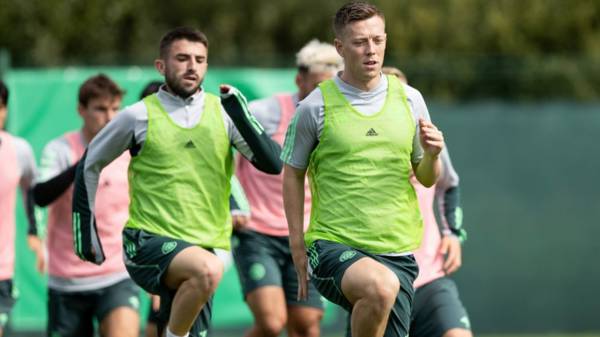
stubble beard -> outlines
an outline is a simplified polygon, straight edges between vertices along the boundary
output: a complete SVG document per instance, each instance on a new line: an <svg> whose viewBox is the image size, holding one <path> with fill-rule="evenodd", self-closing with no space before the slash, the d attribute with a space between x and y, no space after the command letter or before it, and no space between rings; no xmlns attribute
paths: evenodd
<svg viewBox="0 0 600 337"><path fill-rule="evenodd" d="M201 80L197 85L190 89L186 89L181 83L183 77L179 81L176 76L166 75L165 80L166 84L171 91L176 95L180 97L185 99L191 96L196 93L201 84Z"/></svg>

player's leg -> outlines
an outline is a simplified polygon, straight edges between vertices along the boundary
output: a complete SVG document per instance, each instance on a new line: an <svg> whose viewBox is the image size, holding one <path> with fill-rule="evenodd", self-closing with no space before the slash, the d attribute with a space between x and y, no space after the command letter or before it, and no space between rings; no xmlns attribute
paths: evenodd
<svg viewBox="0 0 600 337"><path fill-rule="evenodd" d="M316 337L320 336L320 325L323 315L323 310L318 308L306 306L288 306L288 337Z"/></svg>
<svg viewBox="0 0 600 337"><path fill-rule="evenodd" d="M281 279L281 271L277 259L278 253L277 238L248 230L239 230L233 232L232 241L232 252L245 300L254 317L254 323L250 330L246 333L246 337L273 336L279 336L285 327L287 322L286 302Z"/></svg>
<svg viewBox="0 0 600 337"><path fill-rule="evenodd" d="M400 287L398 279L390 269L366 253L341 244L322 240L318 240L309 247L307 252L312 273L311 278L316 287L323 296L335 303L352 312L351 328L353 337L379 337L383 336L389 314Z"/></svg>
<svg viewBox="0 0 600 337"><path fill-rule="evenodd" d="M413 311L413 319L411 325L410 337L472 337L468 315L459 297L458 291L454 282L450 279L446 277L442 277L426 284L416 290L415 295Z"/></svg>
<svg viewBox="0 0 600 337"><path fill-rule="evenodd" d="M381 263L369 257L363 257L347 269L342 279L342 291L346 297L353 305L351 320L351 326L352 336L358 337L377 336L383 336L392 306L400 289L400 285L398 280L394 273Z"/></svg>
<svg viewBox="0 0 600 337"><path fill-rule="evenodd" d="M278 286L264 286L250 292L246 297L246 301L254 317L254 324L246 334L246 337L260 337L258 336L273 337L278 336L283 330L287 322L287 317L284 294L282 288Z"/></svg>
<svg viewBox="0 0 600 337"><path fill-rule="evenodd" d="M145 333L145 337L158 337L158 328L157 324L159 320L158 316L159 312L159 295L151 295L150 299L149 310L147 318Z"/></svg>
<svg viewBox="0 0 600 337"><path fill-rule="evenodd" d="M96 316L100 324L100 332L102 337L139 337L139 329L139 289L132 280L128 279L100 290L97 299Z"/></svg>
<svg viewBox="0 0 600 337"><path fill-rule="evenodd" d="M172 260L163 279L164 284L170 289L176 290L172 303L168 326L169 331L177 335L182 336L188 333L201 310L211 297L216 289L223 274L224 268L220 259L212 253L202 248L195 246L190 246L179 252Z"/></svg>
<svg viewBox="0 0 600 337"><path fill-rule="evenodd" d="M50 337L54 336L69 337L94 337L93 314L93 296L88 295L86 292L70 293L49 289L48 296L48 311L47 334Z"/></svg>
<svg viewBox="0 0 600 337"><path fill-rule="evenodd" d="M9 317L10 312L15 303L16 299L15 290L14 292L12 280L10 279L0 281L0 337L2 337L5 329L8 323Z"/></svg>
<svg viewBox="0 0 600 337"><path fill-rule="evenodd" d="M403 337L409 335L412 308L413 310L414 292L413 283L418 273L418 269L414 255L404 255L402 256L376 256L375 258L391 270L396 276L400 284L400 289L397 295L389 317L384 335L386 337Z"/></svg>
<svg viewBox="0 0 600 337"><path fill-rule="evenodd" d="M222 274L223 268L221 261L213 254L201 248L187 242L157 235L140 230L126 228L123 232L123 239L125 264L131 277L138 285L151 294L160 295L160 307L157 328L160 337L168 324L171 332L180 335L184 335L189 331L197 317L210 317L210 310L198 315L211 296ZM206 331L207 326L198 331Z"/></svg>

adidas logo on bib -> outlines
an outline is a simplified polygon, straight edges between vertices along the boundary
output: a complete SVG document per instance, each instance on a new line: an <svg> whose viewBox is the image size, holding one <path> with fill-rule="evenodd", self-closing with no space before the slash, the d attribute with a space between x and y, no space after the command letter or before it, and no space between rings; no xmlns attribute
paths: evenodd
<svg viewBox="0 0 600 337"><path fill-rule="evenodd" d="M185 144L185 148L196 148L195 144L190 140Z"/></svg>
<svg viewBox="0 0 600 337"><path fill-rule="evenodd" d="M378 136L378 133L372 128L371 128L367 131L366 136Z"/></svg>

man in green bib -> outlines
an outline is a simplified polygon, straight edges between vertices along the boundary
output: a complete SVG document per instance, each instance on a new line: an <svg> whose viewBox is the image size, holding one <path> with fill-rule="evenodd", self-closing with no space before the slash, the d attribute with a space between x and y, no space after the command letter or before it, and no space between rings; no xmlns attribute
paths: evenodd
<svg viewBox="0 0 600 337"><path fill-rule="evenodd" d="M401 83L395 76L384 76L381 72L386 44L384 16L375 6L360 2L353 2L340 7L334 19L335 45L344 62L344 70L331 80L325 81L298 105L294 119L288 130L281 157L284 162L284 202L290 233L290 246L299 278L298 297L305 298L309 277L322 295L351 313L351 329L353 337L404 337L408 335L413 294L413 282L419 270L411 252L419 246L422 235L422 222L414 189L409 181L412 170L423 185L430 186L435 183L440 171L439 155L444 146L442 133L431 123L423 97L416 89ZM312 208L309 229L303 234L303 180L308 171L312 194Z"/></svg>
<svg viewBox="0 0 600 337"><path fill-rule="evenodd" d="M194 29L182 27L169 32L161 39L159 56L154 65L166 81L159 91L124 109L93 139L77 170L73 203L73 228L78 238L78 255L83 259L99 264L105 259L101 244L102 234L97 231L94 216L94 202L101 169L128 149L132 157L128 170L130 197L129 217L123 233L123 241L125 265L132 279L148 292L160 295L161 305L158 317L159 335L166 329L166 337L193 336L206 336L211 314L211 298L223 274L223 263L212 253L215 248L230 249L231 219L229 208L230 180L232 172L232 145L260 171L277 175L281 170L280 147L265 134L262 127L247 110L245 98L233 87L221 86L221 98L205 92L201 85L207 70L208 40L204 34Z"/></svg>

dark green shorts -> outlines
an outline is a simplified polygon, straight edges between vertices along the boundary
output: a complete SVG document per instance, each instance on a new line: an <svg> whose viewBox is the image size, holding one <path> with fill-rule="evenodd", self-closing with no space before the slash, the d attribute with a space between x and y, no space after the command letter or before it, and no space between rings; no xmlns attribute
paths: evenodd
<svg viewBox="0 0 600 337"><path fill-rule="evenodd" d="M289 238L285 236L280 237L267 235L249 230L234 231L232 238L232 252L243 292L244 298L255 289L266 286L277 286L283 288L287 305L305 306L323 309L323 303L320 295L313 285L309 284L308 300L304 301L297 301L298 281L289 246Z"/></svg>
<svg viewBox="0 0 600 337"><path fill-rule="evenodd" d="M77 337L94 336L94 321L100 322L113 310L120 307L130 307L137 311L139 308L139 288L129 278L110 286L96 290L73 292L66 292L50 289L48 293L48 336Z"/></svg>
<svg viewBox="0 0 600 337"><path fill-rule="evenodd" d="M431 282L421 287L416 290L412 316L412 320L410 334L411 337L441 337L449 330L455 328L460 328L470 330L470 322L466 311L459 297L458 291L454 281L446 277L442 277Z"/></svg>
<svg viewBox="0 0 600 337"><path fill-rule="evenodd" d="M391 310L384 337L404 337L408 334L414 291L412 284L418 273L418 268L413 255L395 256L386 256L376 255L338 243L322 240L317 240L311 244L308 250L309 264L312 271L311 280L321 294L330 301L339 305L350 313L352 312L352 306L341 290L341 284L344 273L352 264L364 257L372 258L390 269L398 278L401 284L394 306Z"/></svg>
<svg viewBox="0 0 600 337"><path fill-rule="evenodd" d="M125 266L132 279L147 292L160 296L160 309L154 318L160 335L168 322L172 303L176 290L171 290L163 283L163 279L173 258L184 249L195 245L185 241L157 235L138 229L125 228L123 232L123 245ZM190 337L204 336L209 328L212 314L212 296L201 311L190 332Z"/></svg>
<svg viewBox="0 0 600 337"><path fill-rule="evenodd" d="M16 301L17 296L17 292L15 287L13 287L12 279L8 279L0 281L0 329L6 326L8 322L9 315Z"/></svg>

